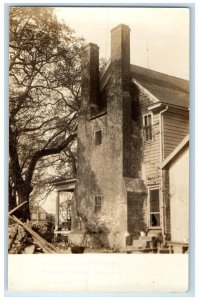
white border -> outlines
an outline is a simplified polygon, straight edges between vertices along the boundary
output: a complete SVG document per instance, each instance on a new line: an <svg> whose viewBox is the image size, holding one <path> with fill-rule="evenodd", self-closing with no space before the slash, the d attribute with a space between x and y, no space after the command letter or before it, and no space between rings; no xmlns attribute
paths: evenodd
<svg viewBox="0 0 199 300"><path fill-rule="evenodd" d="M195 31L196 29L195 38L195 51L196 55L195 66L198 66L198 54L199 50L198 43L198 38L199 14L198 1L189 1L191 0L183 1L175 1L175 3L172 1L162 2L164 1L155 2L144 0L146 1L141 0L138 4L152 4L156 5L163 4L181 4L179 5L188 4L196 4L196 22ZM4 80L6 83L7 79L3 77L2 71L1 76L2 76L0 81L2 85L1 90L1 102L2 106L0 112L1 110L0 125L2 130L0 131L5 133L6 131L4 127L5 123L4 114L4 101L3 103L4 95ZM20 2L12 0L8 1L4 0L0 4L0 19L3 26L0 26L0 33L3 38L6 31L4 27L4 18L3 5L10 3L14 5ZM196 154L198 154L198 136L197 132L198 126L198 119L199 111L198 107L199 105L197 101L195 104L195 129L195 138L192 135L192 144L194 139L195 140ZM103 4L107 4L107 1L85 1L87 2L81 0L77 1L68 1L60 0L59 3L65 6L67 3L80 4ZM195 241L195 251L197 254L195 259L196 273L196 282L199 282L198 273L199 260L198 257L199 250L198 245L198 238ZM4 167L4 168L1 168L1 178L4 177L5 160L7 156L5 152L7 149L4 144L4 148L1 146L1 163ZM23 0L19 3L24 4L34 3L34 5L43 3L50 4L56 4L53 0L48 1L42 0L44 1L37 0L31 1L27 1ZM5 232L3 218L1 218L1 225L0 244L3 245ZM0 46L1 60L1 66L5 65L4 64L4 48ZM4 178L4 182L1 179L1 186L3 193L0 195L5 195L6 178ZM196 173L195 171L196 178L195 182L197 182L198 176L198 170L197 166L198 162L198 155L195 161L196 169L195 167ZM0 211L3 212L5 208L5 202L0 200L1 206ZM4 291L3 283L1 279L1 295L4 299L3 289ZM198 87L195 86L195 91L196 99L199 99L198 91ZM126 0L122 5L136 3L135 1L130 1ZM198 81L198 67L195 68L196 74L196 85ZM199 297L198 285L197 283L195 297ZM121 4L121 2L117 1L110 1L109 3ZM196 212L197 214L199 205L196 200ZM4 261L3 256L1 259L1 265L3 267ZM198 184L196 184L196 195L198 195ZM196 217L196 228L198 228L198 217ZM170 295L169 299L170 298L175 299L174 295ZM194 297L194 295L190 295L187 299ZM3 135L1 140L5 140ZM11 297L5 297L8 299ZM0 277L3 278L4 275ZM1 271L3 268L1 267ZM193 68L193 62L192 65ZM21 297L18 298L21 299Z"/></svg>

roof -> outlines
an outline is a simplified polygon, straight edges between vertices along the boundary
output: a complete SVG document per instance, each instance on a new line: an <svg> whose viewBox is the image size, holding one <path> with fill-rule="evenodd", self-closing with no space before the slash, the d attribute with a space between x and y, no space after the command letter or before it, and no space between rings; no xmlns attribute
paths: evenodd
<svg viewBox="0 0 199 300"><path fill-rule="evenodd" d="M71 179L63 178L59 178L61 179L57 179L50 183L52 183L53 184L57 191L64 191L73 192L75 188L76 178L69 178Z"/></svg>
<svg viewBox="0 0 199 300"><path fill-rule="evenodd" d="M160 168L162 169L164 168L172 162L173 160L186 145L188 145L189 141L189 135L187 135L180 143L167 158L161 163Z"/></svg>
<svg viewBox="0 0 199 300"><path fill-rule="evenodd" d="M75 183L76 182L76 178L69 178L61 177L57 179L54 179L56 180L49 182L52 184L56 186L57 185L68 183Z"/></svg>
<svg viewBox="0 0 199 300"><path fill-rule="evenodd" d="M32 211L33 214L33 212L46 213L47 214L46 210L40 206L35 208L34 208L30 211Z"/></svg>
<svg viewBox="0 0 199 300"><path fill-rule="evenodd" d="M138 82L161 102L166 104L170 104L181 107L188 108L189 106L189 81L172 76L148 69L135 65L131 65L131 70L132 78Z"/></svg>

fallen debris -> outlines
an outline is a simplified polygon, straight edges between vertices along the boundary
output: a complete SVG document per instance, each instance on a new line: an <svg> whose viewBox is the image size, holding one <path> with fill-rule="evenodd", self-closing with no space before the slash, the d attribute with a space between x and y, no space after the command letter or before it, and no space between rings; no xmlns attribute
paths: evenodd
<svg viewBox="0 0 199 300"><path fill-rule="evenodd" d="M15 254L20 253L23 251L25 244L26 246L26 241L28 237L25 231L21 225L20 227L17 223L16 225L12 225L9 229L9 236L8 249L10 254Z"/></svg>
<svg viewBox="0 0 199 300"><path fill-rule="evenodd" d="M35 245L31 245L26 247L25 248L23 252L25 254L33 254L35 250L36 246L35 248Z"/></svg>
<svg viewBox="0 0 199 300"><path fill-rule="evenodd" d="M35 244L41 248L44 253L52 254L53 253L59 253L59 250L49 243L33 230L27 225L17 218L17 217L9 215L10 220L14 221L16 223L15 226L11 225L10 227L9 240L9 253L23 253L23 252L28 245L27 246L28 242L30 247L30 240L29 236L31 236L32 240L32 245L33 243ZM13 227L12 231L11 227Z"/></svg>

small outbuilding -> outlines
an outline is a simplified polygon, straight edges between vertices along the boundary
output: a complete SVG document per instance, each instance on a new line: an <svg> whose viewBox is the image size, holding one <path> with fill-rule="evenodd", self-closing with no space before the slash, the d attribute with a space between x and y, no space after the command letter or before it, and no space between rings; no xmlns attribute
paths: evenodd
<svg viewBox="0 0 199 300"><path fill-rule="evenodd" d="M168 157L164 160L160 166L162 170L167 171L169 189L168 189L169 193L170 213L171 242L170 243L175 250L178 248L180 252L181 252L188 247L189 233L189 136L186 136L182 141ZM163 190L168 188L164 186L163 186Z"/></svg>

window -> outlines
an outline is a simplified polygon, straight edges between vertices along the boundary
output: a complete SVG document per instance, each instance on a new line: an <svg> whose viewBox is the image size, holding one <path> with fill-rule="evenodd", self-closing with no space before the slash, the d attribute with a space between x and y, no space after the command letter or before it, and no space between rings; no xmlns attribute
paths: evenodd
<svg viewBox="0 0 199 300"><path fill-rule="evenodd" d="M102 142L102 130L97 130L99 131L95 131L95 145L100 145Z"/></svg>
<svg viewBox="0 0 199 300"><path fill-rule="evenodd" d="M144 137L144 140L147 141L151 141L152 139L152 115L150 114L146 115L144 115L143 120Z"/></svg>
<svg viewBox="0 0 199 300"><path fill-rule="evenodd" d="M33 220L37 220L37 213L32 213L31 216L32 221Z"/></svg>
<svg viewBox="0 0 199 300"><path fill-rule="evenodd" d="M149 191L150 209L150 227L159 227L160 225L160 215L159 198L159 189L152 189Z"/></svg>
<svg viewBox="0 0 199 300"><path fill-rule="evenodd" d="M96 213L101 211L101 204L102 196L100 195L95 195L95 211Z"/></svg>
<svg viewBox="0 0 199 300"><path fill-rule="evenodd" d="M39 220L43 221L46 220L46 214L44 213L39 213L39 217L38 215L39 219Z"/></svg>

